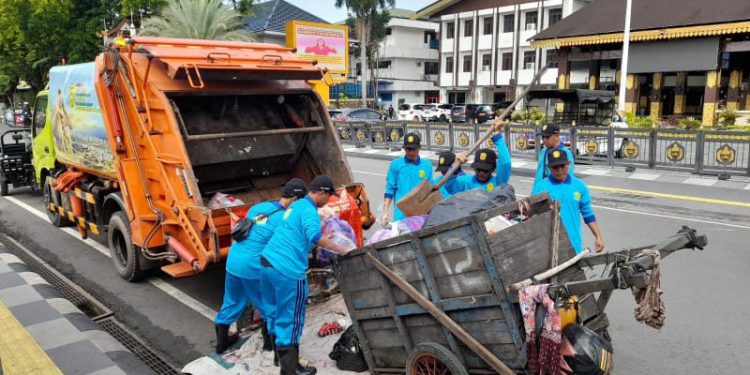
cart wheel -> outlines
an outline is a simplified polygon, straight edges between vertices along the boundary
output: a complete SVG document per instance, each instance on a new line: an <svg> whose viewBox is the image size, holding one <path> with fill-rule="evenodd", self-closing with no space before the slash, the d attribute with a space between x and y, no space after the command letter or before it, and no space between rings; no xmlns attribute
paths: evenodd
<svg viewBox="0 0 750 375"><path fill-rule="evenodd" d="M468 372L462 363L450 350L439 344L431 342L424 342L415 346L407 360L407 375L468 375Z"/></svg>

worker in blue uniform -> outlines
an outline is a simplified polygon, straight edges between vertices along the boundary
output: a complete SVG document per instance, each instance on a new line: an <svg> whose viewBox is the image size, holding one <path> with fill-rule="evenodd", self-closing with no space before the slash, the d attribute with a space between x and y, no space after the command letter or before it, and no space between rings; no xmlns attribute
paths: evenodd
<svg viewBox="0 0 750 375"><path fill-rule="evenodd" d="M582 251L581 216L595 237L595 252L601 252L604 248L604 241L591 205L591 199L589 191L584 181L570 174L569 171L571 162L568 158L568 154L560 150L552 150L547 157L547 165L551 171L551 175L539 182L533 190L531 194L538 194L546 191L552 199L560 202L560 213L561 221L567 233L573 248L578 254Z"/></svg>
<svg viewBox="0 0 750 375"><path fill-rule="evenodd" d="M570 149L563 144L560 139L560 127L556 124L547 124L542 127L541 134L543 147L540 152L538 162L534 183L534 187L542 180L551 175L550 169L547 165L547 156L550 151L558 150L566 153L570 164L569 172L572 177L574 174L574 157Z"/></svg>
<svg viewBox="0 0 750 375"><path fill-rule="evenodd" d="M240 318L249 302L258 310L265 319L265 311L261 300L259 256L261 252L282 220L284 211L295 201L305 197L307 190L305 183L301 179L295 178L287 182L284 187L281 200L264 202L253 205L245 217L254 223L245 239L232 243L227 257L224 299L220 310L215 318L215 327L217 339L216 346L216 352L220 354L237 341L238 335L229 335L229 326ZM264 351L273 351L272 341L265 324L262 324L263 346Z"/></svg>
<svg viewBox="0 0 750 375"><path fill-rule="evenodd" d="M432 181L433 185L439 183L455 162L456 156L452 151L443 151L438 154L438 164L435 171L439 173L434 176ZM451 175L446 183L440 188L440 192L443 197L447 198L456 193L461 191L458 182L458 177L464 174L461 168L460 168Z"/></svg>
<svg viewBox="0 0 750 375"><path fill-rule="evenodd" d="M386 177L386 183L380 223L385 226L389 223L390 213L390 206L393 201L397 202L407 195L416 187L425 180L432 181L432 163L428 160L420 158L421 140L418 134L414 133L409 133L404 136L403 149L405 153L404 157L393 160L390 165ZM398 207L394 207L393 221L397 221L406 217Z"/></svg>
<svg viewBox="0 0 750 375"><path fill-rule="evenodd" d="M263 250L260 257L262 298L267 315L267 323L269 327L269 334L275 336L275 346L281 367L281 375L312 375L318 371L313 367L299 365L299 345L303 330L308 292L308 283L306 272L308 265L308 255L315 244L340 254L345 254L352 250L337 244L322 234L320 218L317 209L326 205L332 195L337 196L332 179L327 176L317 176L312 181L308 195L292 204L283 215L283 222L275 232Z"/></svg>
<svg viewBox="0 0 750 375"><path fill-rule="evenodd" d="M491 137L497 151L488 148L480 149L476 152L471 168L475 171L474 175L467 174L459 177L458 182L460 191L470 190L480 188L492 192L499 186L509 183L511 171L511 157L503 136L504 122L499 118L494 121L494 126L496 134ZM466 162L469 156L463 153L456 156L462 164Z"/></svg>

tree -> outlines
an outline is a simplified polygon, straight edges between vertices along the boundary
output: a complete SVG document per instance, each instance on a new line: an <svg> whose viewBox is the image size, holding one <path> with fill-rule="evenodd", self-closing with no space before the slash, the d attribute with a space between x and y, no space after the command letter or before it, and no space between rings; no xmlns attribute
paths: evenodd
<svg viewBox="0 0 750 375"><path fill-rule="evenodd" d="M380 10L395 6L395 0L336 0L335 4L337 8L346 7L351 12L356 19L358 32L357 35L360 41L360 45L365 47L360 49L360 60L362 68L361 72L362 82L362 99L366 104L367 72L366 66L367 60L366 52L367 48L368 31L370 28L370 18Z"/></svg>
<svg viewBox="0 0 750 375"><path fill-rule="evenodd" d="M372 79L374 91L374 97L378 98L379 72L378 68L379 64L379 50L380 44L384 39L386 35L386 30L391 18L390 14L387 9L378 11L376 8L367 18L367 22L370 26L368 30L368 37L366 45L366 55L369 62L368 67L369 72ZM346 21L347 26L353 31L356 27L356 19L350 16ZM352 54L357 54L361 53L359 46L352 48Z"/></svg>
<svg viewBox="0 0 750 375"><path fill-rule="evenodd" d="M248 41L253 40L252 34L243 30L244 24L240 13L230 7L224 5L221 0L170 0L162 10L161 14L144 19L139 35L145 35L180 38L231 40Z"/></svg>

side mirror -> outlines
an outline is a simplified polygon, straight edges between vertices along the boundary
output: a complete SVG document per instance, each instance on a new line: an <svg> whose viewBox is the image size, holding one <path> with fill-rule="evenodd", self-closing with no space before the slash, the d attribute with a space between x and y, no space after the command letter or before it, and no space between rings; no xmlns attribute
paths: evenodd
<svg viewBox="0 0 750 375"><path fill-rule="evenodd" d="M12 135L12 139L17 142L22 140L23 139L23 135L18 133L16 133Z"/></svg>

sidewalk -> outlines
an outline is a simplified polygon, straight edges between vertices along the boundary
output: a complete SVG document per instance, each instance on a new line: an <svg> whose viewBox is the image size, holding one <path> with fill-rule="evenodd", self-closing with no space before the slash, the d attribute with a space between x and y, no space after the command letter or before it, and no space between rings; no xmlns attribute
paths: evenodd
<svg viewBox="0 0 750 375"><path fill-rule="evenodd" d="M719 180L716 176L706 175L701 176L687 172L675 172L656 169L638 168L633 172L627 172L625 167L619 166L610 167L608 166L575 164L575 175L606 176L636 180L682 184L710 187L715 187L746 190L750 190L750 176L733 176L728 180ZM368 147L357 147L346 144L343 148L348 156L386 160L390 160L403 156L403 152L399 150L375 149ZM512 161L513 174L528 177L534 177L536 172L537 164L535 160L515 157ZM437 152L421 150L419 155L437 164Z"/></svg>
<svg viewBox="0 0 750 375"><path fill-rule="evenodd" d="M111 336L102 330L87 316L61 295L40 276L30 271L26 264L0 244L0 363L2 367L0 374L8 375L17 374L152 374L151 370Z"/></svg>

